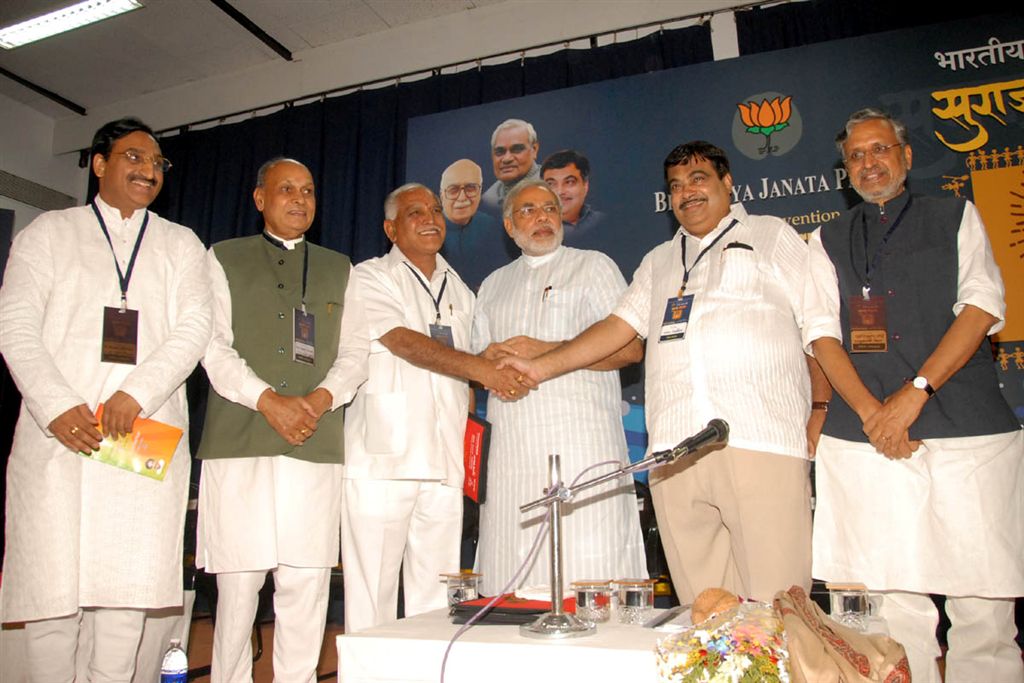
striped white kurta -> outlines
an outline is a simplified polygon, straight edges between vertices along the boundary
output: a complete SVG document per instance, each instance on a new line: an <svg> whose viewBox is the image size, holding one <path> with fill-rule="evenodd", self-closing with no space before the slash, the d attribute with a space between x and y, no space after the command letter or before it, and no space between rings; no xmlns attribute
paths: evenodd
<svg viewBox="0 0 1024 683"><path fill-rule="evenodd" d="M548 483L548 454L560 454L562 479L570 482L587 466L604 461L628 459L621 414L621 393L618 372L581 370L550 381L518 402L507 403L493 397L488 400L488 418L493 424L485 505L481 506L477 570L483 574L482 592L490 596L503 588L525 558L535 538L543 510L521 515L517 506L541 496ZM481 286L473 328L474 351L521 334L545 341L570 340L592 324L608 316L627 285L615 264L602 253L562 247L543 257L524 256L491 274ZM572 504L563 508L564 583L580 579L613 579L646 575L642 541L632 480L627 479L583 492ZM516 587L530 588L550 585L546 539L544 548L529 571ZM587 474L585 478L610 469L610 465Z"/></svg>

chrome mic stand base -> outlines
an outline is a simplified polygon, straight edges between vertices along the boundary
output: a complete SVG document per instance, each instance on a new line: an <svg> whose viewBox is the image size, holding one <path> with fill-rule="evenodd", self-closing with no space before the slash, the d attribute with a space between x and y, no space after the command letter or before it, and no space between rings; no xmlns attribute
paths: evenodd
<svg viewBox="0 0 1024 683"><path fill-rule="evenodd" d="M520 625L520 635L524 637L546 639L559 639L579 637L590 635L596 631L596 626L580 620L572 614L564 613L560 614L552 613L545 613L532 623Z"/></svg>
<svg viewBox="0 0 1024 683"><path fill-rule="evenodd" d="M543 614L530 624L520 625L520 636L541 639L563 639L590 635L596 632L596 626L583 621L563 611L562 546L561 538L562 500L557 493L565 490L560 478L560 456L552 453L549 457L550 490L556 492L548 502L551 514L549 532L551 592L551 611Z"/></svg>

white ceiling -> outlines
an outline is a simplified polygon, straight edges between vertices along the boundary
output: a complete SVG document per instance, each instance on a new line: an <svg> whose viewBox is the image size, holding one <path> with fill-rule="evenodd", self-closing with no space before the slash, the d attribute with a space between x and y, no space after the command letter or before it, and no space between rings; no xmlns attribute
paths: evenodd
<svg viewBox="0 0 1024 683"><path fill-rule="evenodd" d="M208 0L143 0L145 8L80 29L12 50L0 50L0 67L89 109L105 103L125 101L165 89L284 60ZM507 0L228 0L231 4L294 54L401 26L501 3ZM68 116L71 111L0 74L0 93L56 119ZM59 8L71 0L1 0L0 25L6 25Z"/></svg>

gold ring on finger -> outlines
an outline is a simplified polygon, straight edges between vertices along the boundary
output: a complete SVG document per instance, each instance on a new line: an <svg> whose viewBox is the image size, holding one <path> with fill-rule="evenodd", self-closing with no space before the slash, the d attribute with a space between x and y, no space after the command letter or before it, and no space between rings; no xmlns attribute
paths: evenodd
<svg viewBox="0 0 1024 683"><path fill-rule="evenodd" d="M71 436L75 436L80 430L78 426L74 424L70 430L70 434Z"/></svg>

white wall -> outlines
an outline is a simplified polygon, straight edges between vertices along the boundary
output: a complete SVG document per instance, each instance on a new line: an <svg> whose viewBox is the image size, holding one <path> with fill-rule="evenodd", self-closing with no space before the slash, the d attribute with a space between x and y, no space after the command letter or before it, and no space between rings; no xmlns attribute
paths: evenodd
<svg viewBox="0 0 1024 683"><path fill-rule="evenodd" d="M0 138L0 169L23 178L84 201L88 179L86 169L78 169L78 153L55 155L52 150L55 123L49 117L0 94L0 119L3 123L4 131ZM0 208L15 209L15 232L23 227L43 211L0 195Z"/></svg>
<svg viewBox="0 0 1024 683"><path fill-rule="evenodd" d="M211 78L152 93L128 101L90 107L88 117L70 116L57 121L53 148L58 153L86 147L95 129L107 121L127 114L136 115L158 130L222 115L438 65L473 60L481 56L598 33L603 31L733 6L736 0L510 0L501 3L400 27L297 53L293 63L279 59L241 72ZM712 25L716 60L737 55L733 14L716 15ZM625 41L637 36L632 30L616 37ZM602 44L616 39L608 36Z"/></svg>

